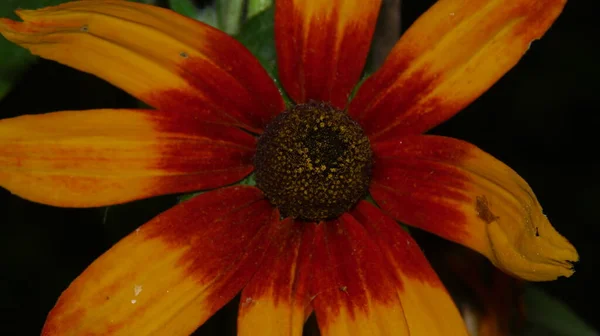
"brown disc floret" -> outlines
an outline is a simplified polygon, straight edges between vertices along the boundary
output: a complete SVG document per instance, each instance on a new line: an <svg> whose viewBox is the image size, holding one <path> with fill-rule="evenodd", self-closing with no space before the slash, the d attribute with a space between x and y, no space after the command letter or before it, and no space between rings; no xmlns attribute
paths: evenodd
<svg viewBox="0 0 600 336"><path fill-rule="evenodd" d="M282 216L314 221L334 218L347 211L366 195L371 176L372 154L369 141L360 126L344 111L336 109L327 104L313 102L296 105L277 116L267 127L259 139L255 159L257 185L266 195L270 202L279 208Z"/></svg>

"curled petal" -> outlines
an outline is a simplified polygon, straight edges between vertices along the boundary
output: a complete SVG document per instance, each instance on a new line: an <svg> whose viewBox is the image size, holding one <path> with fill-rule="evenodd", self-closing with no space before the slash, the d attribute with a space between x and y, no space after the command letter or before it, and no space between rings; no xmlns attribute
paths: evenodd
<svg viewBox="0 0 600 336"><path fill-rule="evenodd" d="M295 102L302 103L312 100L330 102L338 108L345 108L350 94L359 79L366 61L381 1L377 0L362 1L354 0L311 1L301 0L281 0L276 2L275 32L279 77L286 91Z"/></svg>
<svg viewBox="0 0 600 336"><path fill-rule="evenodd" d="M250 187L231 187L200 195L161 214L126 237L94 262L63 293L47 319L42 335L188 335L237 294L257 270L271 240L269 233L273 224L278 223L278 211L274 211L258 189Z"/></svg>
<svg viewBox="0 0 600 336"><path fill-rule="evenodd" d="M108 81L154 107L160 109L187 111L209 121L238 126L258 132L275 115L284 109L283 101L274 83L258 62L248 50L230 36L207 25L162 8L122 0L89 0L70 2L37 10L21 10L17 11L23 22L0 19L0 33L9 40L26 48L35 54L93 74Z"/></svg>
<svg viewBox="0 0 600 336"><path fill-rule="evenodd" d="M510 274L531 281L552 280L560 276L569 276L573 274L572 262L579 260L574 247L552 227L530 187L518 174L501 162L469 143L454 139L436 136L408 136L396 141L378 143L373 148L376 162L374 166L371 194L383 210L397 220L423 229L476 250L486 256L499 268Z"/></svg>
<svg viewBox="0 0 600 336"><path fill-rule="evenodd" d="M252 171L252 159L254 152L255 138L234 127L206 123L186 113L145 110L93 110L83 111L59 112L0 120L0 186L22 197L38 202L56 206L75 207L90 207L114 204L158 195L219 187L239 180Z"/></svg>
<svg viewBox="0 0 600 336"><path fill-rule="evenodd" d="M562 11L567 0L439 0L415 22L394 47L381 69L371 77L361 86L349 108L349 113L362 125L372 142L394 139L404 135L421 133L448 119L478 97L514 66L529 48L531 43L542 36Z"/></svg>

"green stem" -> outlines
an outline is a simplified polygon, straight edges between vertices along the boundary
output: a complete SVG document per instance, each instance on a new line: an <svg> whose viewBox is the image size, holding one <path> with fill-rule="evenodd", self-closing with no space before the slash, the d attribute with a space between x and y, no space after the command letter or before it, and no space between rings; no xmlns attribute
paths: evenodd
<svg viewBox="0 0 600 336"><path fill-rule="evenodd" d="M219 28L229 34L232 35L236 34L239 30L242 18L244 0L216 0L216 5L218 24Z"/></svg>
<svg viewBox="0 0 600 336"><path fill-rule="evenodd" d="M271 0L248 0L248 18L250 18L266 9L272 5L273 1Z"/></svg>

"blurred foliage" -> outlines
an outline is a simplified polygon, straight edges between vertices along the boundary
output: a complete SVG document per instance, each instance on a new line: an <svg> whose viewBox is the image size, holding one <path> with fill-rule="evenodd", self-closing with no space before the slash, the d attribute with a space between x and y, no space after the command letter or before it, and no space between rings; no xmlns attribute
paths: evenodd
<svg viewBox="0 0 600 336"><path fill-rule="evenodd" d="M247 13L248 17L250 18L271 7L273 0L248 0Z"/></svg>
<svg viewBox="0 0 600 336"><path fill-rule="evenodd" d="M12 83L18 76L36 58L28 51L10 42L3 38L0 38L0 58L2 61L0 64L0 99L10 90ZM0 2L0 17L16 20L18 19L14 11L19 8L33 9L58 4L66 1L58 0L5 0Z"/></svg>
<svg viewBox="0 0 600 336"><path fill-rule="evenodd" d="M243 16L244 10L244 0L216 0L215 3L217 18L218 28L232 35L236 34L239 31Z"/></svg>
<svg viewBox="0 0 600 336"><path fill-rule="evenodd" d="M275 79L277 69L276 60L276 56L274 36L274 11L273 6L261 12L250 19L246 22L238 35L236 35L237 40L246 46L261 63L270 75Z"/></svg>
<svg viewBox="0 0 600 336"><path fill-rule="evenodd" d="M533 286L528 286L524 293L525 309L525 314L527 318L527 325L522 335L525 336L596 336L600 335L597 331L593 330L588 324L579 317L564 303L560 300Z"/></svg>
<svg viewBox="0 0 600 336"><path fill-rule="evenodd" d="M169 8L178 13L191 18L198 19L198 14L199 16L200 11L194 4L192 0L168 0L168 4ZM202 19L198 21L203 21Z"/></svg>
<svg viewBox="0 0 600 336"><path fill-rule="evenodd" d="M197 16L196 14L196 19L199 21L203 22L213 27L218 28L218 22L216 10L214 7L210 6L199 10Z"/></svg>

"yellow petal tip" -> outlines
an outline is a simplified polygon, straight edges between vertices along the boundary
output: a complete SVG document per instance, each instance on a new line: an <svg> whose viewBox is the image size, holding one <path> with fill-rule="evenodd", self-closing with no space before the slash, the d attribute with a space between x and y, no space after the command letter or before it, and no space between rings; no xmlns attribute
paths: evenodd
<svg viewBox="0 0 600 336"><path fill-rule="evenodd" d="M498 222L491 223L488 229L488 234L492 247L493 256L492 260L496 266L510 274L529 281L547 281L554 280L561 276L570 277L575 272L573 264L579 260L579 256L572 244L555 230L547 219L539 212L539 216L532 216L531 226L531 231L526 229L521 232L506 232L506 227L502 228Z"/></svg>

